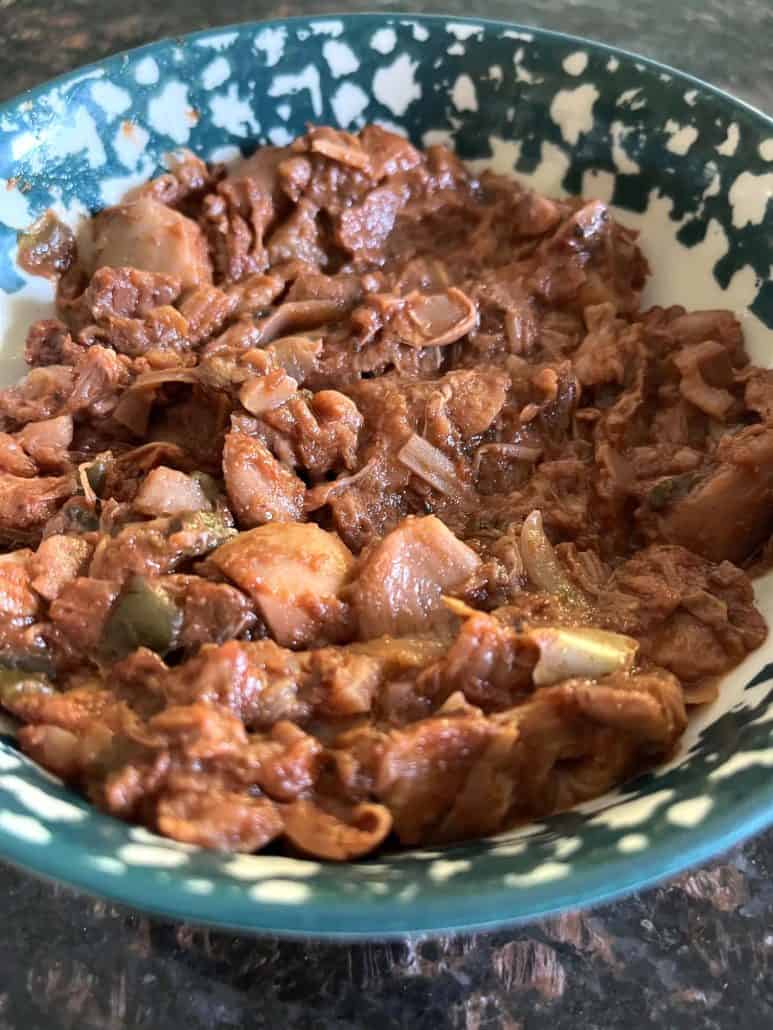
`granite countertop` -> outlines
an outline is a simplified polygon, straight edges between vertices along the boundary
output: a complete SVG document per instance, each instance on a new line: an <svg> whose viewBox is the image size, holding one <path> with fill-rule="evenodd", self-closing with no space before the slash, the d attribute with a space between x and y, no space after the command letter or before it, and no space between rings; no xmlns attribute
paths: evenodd
<svg viewBox="0 0 773 1030"><path fill-rule="evenodd" d="M700 869L625 900L582 913L573 912L496 933L348 945L253 939L148 918L0 866L0 1030L213 1030L265 1028L306 1028L444 1030L613 1030L619 1028L691 1030L773 1026L773 830ZM596 0L489 0L485 14L582 34L656 57L714 82L767 111L773 110L773 5L767 0ZM76 66L142 42L230 21L357 8L405 9L411 4L313 0L301 6L260 0L135 0L126 8L109 0L0 0L0 100ZM459 0L423 5L460 16L473 10Z"/></svg>

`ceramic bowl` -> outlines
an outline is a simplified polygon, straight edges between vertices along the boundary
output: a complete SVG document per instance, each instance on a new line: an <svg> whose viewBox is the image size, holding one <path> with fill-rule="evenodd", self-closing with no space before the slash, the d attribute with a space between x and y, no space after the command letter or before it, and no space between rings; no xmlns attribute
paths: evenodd
<svg viewBox="0 0 773 1030"><path fill-rule="evenodd" d="M655 272L648 301L733 309L742 319L753 360L768 366L773 355L773 121L703 82L634 55L568 36L502 23L421 16L360 15L246 24L153 44L73 73L0 106L0 372L7 383L21 372L20 349L28 323L51 309L51 287L26 277L15 264L17 233L49 206L71 223L120 197L130 186L154 174L168 151L184 145L207 159L227 159L267 141L283 145L311 121L355 129L370 120L408 134L416 143L449 142L463 158L510 172L548 193L580 193L614 203L625 222L636 227ZM279 934L369 936L499 924L608 898L703 860L770 822L773 809L773 642L749 656L727 679L716 702L695 714L672 762L587 805L498 837L440 850L420 850L344 866L272 856L225 856L183 846L104 816L18 753L10 734L0 741L0 855L25 868L150 911L192 921ZM760 607L773 619L773 580L755 582Z"/></svg>

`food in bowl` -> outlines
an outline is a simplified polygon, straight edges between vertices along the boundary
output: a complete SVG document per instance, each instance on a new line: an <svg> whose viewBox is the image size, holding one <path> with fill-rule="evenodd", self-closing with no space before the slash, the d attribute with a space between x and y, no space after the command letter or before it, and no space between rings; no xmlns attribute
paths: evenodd
<svg viewBox="0 0 773 1030"><path fill-rule="evenodd" d="M550 200L492 172L475 173L441 145L422 153L400 136L370 125L356 135L318 126L287 147L264 147L227 169L178 153L163 174L96 215L78 241L49 214L32 227L19 248L25 269L57 278L58 318L32 324L26 339L27 378L1 392L0 531L9 550L0 563L2 703L20 721L21 748L111 814L203 847L250 852L276 842L293 852L346 861L396 842L405 847L484 836L587 800L670 755L686 726L687 709L715 697L717 681L767 636L745 567L766 554L773 492L773 373L750 366L733 313L640 307L649 268L635 237L600 201Z"/></svg>

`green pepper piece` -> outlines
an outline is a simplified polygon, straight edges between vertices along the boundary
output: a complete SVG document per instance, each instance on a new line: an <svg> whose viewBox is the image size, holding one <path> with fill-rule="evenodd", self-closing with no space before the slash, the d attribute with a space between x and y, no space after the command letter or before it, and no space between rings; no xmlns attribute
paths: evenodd
<svg viewBox="0 0 773 1030"><path fill-rule="evenodd" d="M162 656L174 649L182 622L182 613L163 589L150 586L143 577L137 576L130 580L114 606L103 631L100 649L105 657L112 660L119 660L140 647L146 647Z"/></svg>
<svg viewBox="0 0 773 1030"><path fill-rule="evenodd" d="M221 512L206 512L200 511L183 515L174 520L170 528L170 537L174 536L179 533L184 535L188 538L187 542L192 547L196 554L204 554L215 549L237 534L237 530L228 524Z"/></svg>
<svg viewBox="0 0 773 1030"><path fill-rule="evenodd" d="M112 455L109 451L97 456L95 460L87 467L86 474L89 484L94 492L99 496L105 481L108 465Z"/></svg>
<svg viewBox="0 0 773 1030"><path fill-rule="evenodd" d="M700 478L697 473L691 472L660 480L651 488L646 499L649 507L658 511L686 495Z"/></svg>

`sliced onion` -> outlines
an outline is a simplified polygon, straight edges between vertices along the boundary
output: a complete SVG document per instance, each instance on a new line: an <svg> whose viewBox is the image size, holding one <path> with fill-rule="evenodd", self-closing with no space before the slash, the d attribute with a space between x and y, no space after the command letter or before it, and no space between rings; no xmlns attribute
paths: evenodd
<svg viewBox="0 0 773 1030"><path fill-rule="evenodd" d="M520 538L520 550L528 577L536 587L573 603L581 604L585 601L580 592L568 577L544 531L542 518L540 510L534 510L524 521Z"/></svg>
<svg viewBox="0 0 773 1030"><path fill-rule="evenodd" d="M398 460L415 474L445 496L457 497L468 492L467 486L460 482L457 471L453 463L443 452L414 432L398 453Z"/></svg>
<svg viewBox="0 0 773 1030"><path fill-rule="evenodd" d="M150 370L139 375L129 389L136 390L154 388L171 382L178 383L197 384L200 380L198 370L193 368L172 367L174 368Z"/></svg>
<svg viewBox="0 0 773 1030"><path fill-rule="evenodd" d="M120 398L113 412L113 420L127 427L135 436L144 436L148 428L149 420L155 398L155 390L144 388L140 390L126 390Z"/></svg>
<svg viewBox="0 0 773 1030"><path fill-rule="evenodd" d="M259 323L260 343L265 344L281 336L285 336L298 330L312 329L339 319L342 312L341 304L333 300L316 299L318 300L290 301L284 303Z"/></svg>
<svg viewBox="0 0 773 1030"><path fill-rule="evenodd" d="M491 443L480 446L475 453L474 464L474 475L478 475L482 458L488 453L501 454L515 461L536 462L542 455L543 449L537 446L519 443Z"/></svg>
<svg viewBox="0 0 773 1030"><path fill-rule="evenodd" d="M352 486L371 473L377 463L374 457L361 469L354 474L340 477L332 481L322 483L306 491L304 506L304 511L309 512L319 509L329 502L331 498Z"/></svg>
<svg viewBox="0 0 773 1030"><path fill-rule="evenodd" d="M561 627L540 627L530 630L527 636L539 649L540 657L531 675L536 686L549 686L570 678L581 678L598 679L615 672L628 670L633 666L639 647L638 641L628 636L593 628L570 629Z"/></svg>
<svg viewBox="0 0 773 1030"><path fill-rule="evenodd" d="M403 343L417 348L446 346L458 340L472 330L477 325L477 309L475 303L458 288L452 287L441 293L426 295L411 293L405 299L405 306L393 320L393 328Z"/></svg>
<svg viewBox="0 0 773 1030"><path fill-rule="evenodd" d="M311 373L317 370L319 358L322 352L323 345L320 339L313 339L308 336L288 336L275 339L267 348L274 358L277 364L284 369L286 373L297 381L300 386Z"/></svg>
<svg viewBox="0 0 773 1030"><path fill-rule="evenodd" d="M259 416L282 405L297 392L298 386L297 381L282 370L278 369L263 376L253 376L246 380L239 391L239 399L244 408L254 415Z"/></svg>
<svg viewBox="0 0 773 1030"><path fill-rule="evenodd" d="M347 133L323 129L313 134L310 146L311 150L360 171L367 171L370 166L370 157L361 145L358 139Z"/></svg>
<svg viewBox="0 0 773 1030"><path fill-rule="evenodd" d="M683 684L683 690L684 700L686 705L695 705L711 703L717 698L719 691L718 683L704 680L693 684Z"/></svg>
<svg viewBox="0 0 773 1030"><path fill-rule="evenodd" d="M78 479L86 500L90 504L94 505L99 498L92 486L89 476L89 471L95 462L91 460L78 465Z"/></svg>

